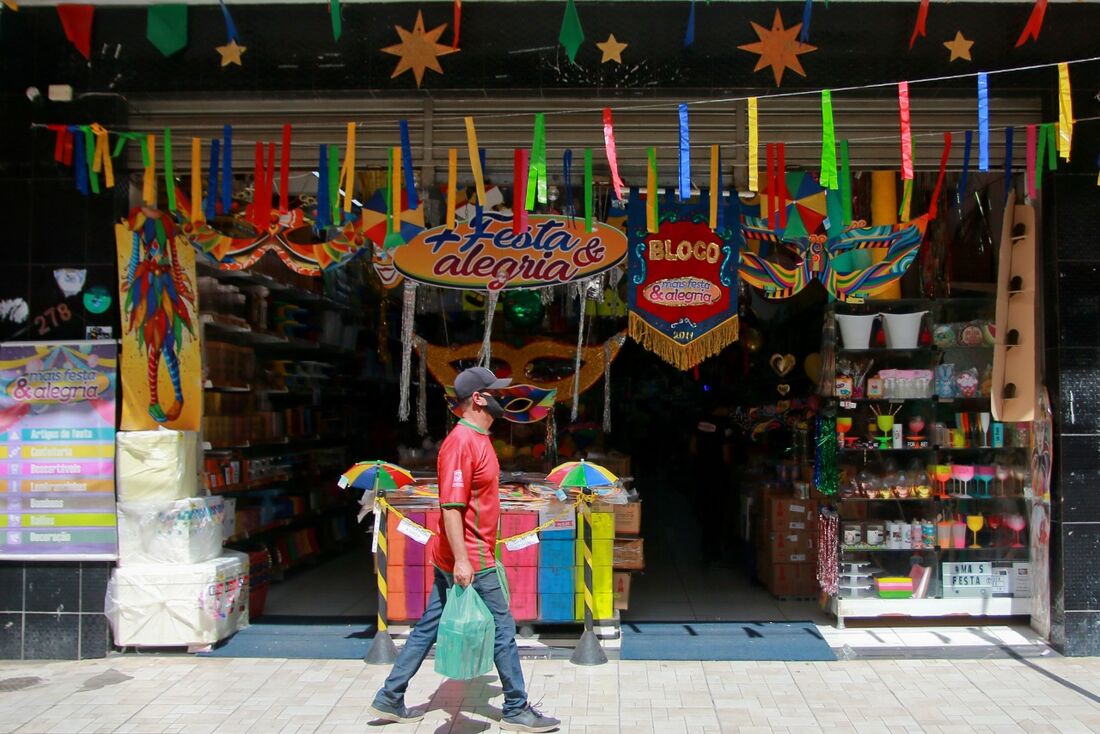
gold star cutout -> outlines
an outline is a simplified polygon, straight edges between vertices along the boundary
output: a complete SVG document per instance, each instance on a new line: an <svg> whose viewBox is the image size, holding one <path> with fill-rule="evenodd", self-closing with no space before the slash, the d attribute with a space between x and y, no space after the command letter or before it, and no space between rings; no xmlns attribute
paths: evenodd
<svg viewBox="0 0 1100 734"><path fill-rule="evenodd" d="M963 59L968 61L972 61L971 52L971 48L974 42L966 39L960 31L957 31L955 38L952 41L944 42L944 46L949 49L951 53L949 63L959 59Z"/></svg>
<svg viewBox="0 0 1100 734"><path fill-rule="evenodd" d="M602 53L601 64L611 61L622 64L621 53L627 48L629 44L618 41L612 32L606 41L596 44Z"/></svg>
<svg viewBox="0 0 1100 734"><path fill-rule="evenodd" d="M401 58L390 78L394 78L406 71L412 69L419 89L426 68L441 74L443 73L437 57L453 53L458 50L436 42L447 27L445 23L429 31L425 31L422 11L418 11L417 19L412 32L398 26L394 26L401 39L401 43L381 49L384 52Z"/></svg>
<svg viewBox="0 0 1100 734"><path fill-rule="evenodd" d="M221 66L224 67L230 64L242 65L241 58L247 49L237 44L236 40L231 40L227 45L216 47L216 51L221 55Z"/></svg>
<svg viewBox="0 0 1100 734"><path fill-rule="evenodd" d="M788 29L784 27L780 12L777 8L770 31L754 22L750 23L759 38L758 42L739 46L740 49L759 54L760 58L754 70L758 71L768 66L772 68L777 87L781 85L781 79L786 68L790 68L803 77L806 75L798 58L800 54L816 51L816 47L797 40L802 24L797 24Z"/></svg>

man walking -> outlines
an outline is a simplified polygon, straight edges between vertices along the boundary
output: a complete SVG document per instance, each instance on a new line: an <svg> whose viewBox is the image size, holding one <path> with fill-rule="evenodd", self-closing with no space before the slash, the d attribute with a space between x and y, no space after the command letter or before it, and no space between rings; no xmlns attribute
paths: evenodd
<svg viewBox="0 0 1100 734"><path fill-rule="evenodd" d="M436 640L439 622L449 589L455 584L474 587L493 615L495 624L495 662L505 696L500 727L503 731L548 732L558 728L560 721L543 715L528 703L515 638L516 627L495 570L495 549L500 506L498 489L500 469L488 432L493 422L503 414L503 408L492 392L509 386L511 379L498 379L492 371L481 366L464 370L456 378L454 386L462 418L441 445L438 460L439 501L441 508L441 523L428 549L435 568L435 579L427 609L411 633L382 689L378 692L369 711L384 722L413 723L424 718L424 711L406 708L403 698L411 678L416 674Z"/></svg>

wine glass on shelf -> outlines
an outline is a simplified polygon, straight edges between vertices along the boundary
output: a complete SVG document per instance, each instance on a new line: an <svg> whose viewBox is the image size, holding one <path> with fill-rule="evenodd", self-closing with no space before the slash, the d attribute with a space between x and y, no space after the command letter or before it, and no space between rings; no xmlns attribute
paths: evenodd
<svg viewBox="0 0 1100 734"><path fill-rule="evenodd" d="M981 488L980 493L976 496L987 499L992 497L990 489L990 485L994 478L995 474L995 470L993 466L989 465L976 466L976 476L981 484Z"/></svg>
<svg viewBox="0 0 1100 734"><path fill-rule="evenodd" d="M889 414L879 414L876 419L877 427L884 432L882 436L878 437L879 447L882 450L889 449L892 436L891 436L894 424L894 416Z"/></svg>
<svg viewBox="0 0 1100 734"><path fill-rule="evenodd" d="M853 418L850 416L838 416L836 419L836 428L838 436L838 442L841 448L845 447L846 435L853 428Z"/></svg>
<svg viewBox="0 0 1100 734"><path fill-rule="evenodd" d="M1006 496L1005 480L1010 478L1010 468L1003 464L997 464L995 467L995 475L1000 484L1000 491L999 496Z"/></svg>
<svg viewBox="0 0 1100 734"><path fill-rule="evenodd" d="M1016 494L1022 496L1027 495L1027 487L1028 471L1023 465L1015 465L1011 470Z"/></svg>
<svg viewBox="0 0 1100 734"><path fill-rule="evenodd" d="M969 547L972 549L980 549L981 547L978 543L977 538L977 534L984 526L984 518L980 513L976 515L967 515L966 520L967 528L970 529L973 534L973 544Z"/></svg>
<svg viewBox="0 0 1100 734"><path fill-rule="evenodd" d="M974 478L975 470L973 465L967 465L953 464L951 468L953 478L963 484L962 493L954 496L961 498L972 498L968 493L968 483Z"/></svg>
<svg viewBox="0 0 1100 734"><path fill-rule="evenodd" d="M986 522L992 534L991 541L991 546L997 546L997 539L998 531L1002 526L1003 523L1001 514L997 513L992 513Z"/></svg>
<svg viewBox="0 0 1100 734"><path fill-rule="evenodd" d="M989 447L989 434L991 422L991 414L988 412L982 412L979 416L979 422L981 430L981 443L982 447Z"/></svg>
<svg viewBox="0 0 1100 734"><path fill-rule="evenodd" d="M947 482L952 479L953 474L951 465L934 465L934 478L940 485L940 489L939 500L945 500L949 498L946 489Z"/></svg>
<svg viewBox="0 0 1100 734"><path fill-rule="evenodd" d="M1024 516L1018 513L1011 513L1005 519L1005 526L1014 533L1014 538L1011 547L1016 548L1020 548L1024 547L1020 540L1020 533L1026 528L1026 522Z"/></svg>

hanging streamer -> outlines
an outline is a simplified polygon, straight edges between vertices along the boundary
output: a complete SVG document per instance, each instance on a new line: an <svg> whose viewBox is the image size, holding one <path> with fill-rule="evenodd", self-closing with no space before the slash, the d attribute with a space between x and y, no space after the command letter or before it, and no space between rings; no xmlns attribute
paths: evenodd
<svg viewBox="0 0 1100 734"><path fill-rule="evenodd" d="M446 225L448 229L454 229L456 225L457 168L457 158L458 156L456 148L449 148L448 153L447 205L446 214Z"/></svg>
<svg viewBox="0 0 1100 734"><path fill-rule="evenodd" d="M777 169L778 187L776 204L778 211L779 228L785 228L787 225L787 191L785 169L785 143L777 143Z"/></svg>
<svg viewBox="0 0 1100 734"><path fill-rule="evenodd" d="M839 185L837 170L835 129L831 95L831 90L825 89L821 93L822 135L822 144L820 162L820 186L830 189L838 189Z"/></svg>
<svg viewBox="0 0 1100 734"><path fill-rule="evenodd" d="M113 188L114 184L113 162L109 151L109 135L107 130L97 123L91 125L90 128L95 140L93 171L103 173L106 187Z"/></svg>
<svg viewBox="0 0 1100 734"><path fill-rule="evenodd" d="M901 132L902 180L910 180L914 179L911 123L910 118L910 105L908 83L903 81L898 84L899 111Z"/></svg>
<svg viewBox="0 0 1100 734"><path fill-rule="evenodd" d="M605 147L605 151L610 170L613 188L617 200L622 200L622 194L624 186L619 173L615 137L614 132L612 112L610 108L603 108L603 127Z"/></svg>
<svg viewBox="0 0 1100 734"><path fill-rule="evenodd" d="M167 128L164 131L163 141L164 149L164 173L168 211L175 213L177 208L172 150L171 130ZM108 182L108 187L112 184Z"/></svg>
<svg viewBox="0 0 1100 734"><path fill-rule="evenodd" d="M566 149L563 154L564 203L563 210L566 215L570 217L571 222L575 222L576 207L572 187L572 153L571 149Z"/></svg>
<svg viewBox="0 0 1100 734"><path fill-rule="evenodd" d="M513 221L512 229L515 234L526 232L528 224L527 217L527 209L525 203L528 199L528 170L529 166L528 153L525 149L516 148L514 152L513 197L512 207Z"/></svg>
<svg viewBox="0 0 1100 734"><path fill-rule="evenodd" d="M95 194L100 194L99 178L95 171L95 159L96 141L89 125L82 125L78 128L84 139L85 160L91 192Z"/></svg>
<svg viewBox="0 0 1100 734"><path fill-rule="evenodd" d="M69 130L67 125L53 124L48 124L47 129L55 133L55 140L53 157L55 162L67 165L72 165L72 134ZM120 137L119 142L120 146L125 141L125 137Z"/></svg>
<svg viewBox="0 0 1100 734"><path fill-rule="evenodd" d="M350 214L352 210L352 200L354 196L354 186L356 155L356 123L347 123L346 130L346 145L344 162L340 172L340 184L343 189L343 211Z"/></svg>
<svg viewBox="0 0 1100 734"><path fill-rule="evenodd" d="M206 195L206 220L211 221L216 218L219 186L220 142L217 138L211 140L210 159L210 164L208 168L207 197Z"/></svg>
<svg viewBox="0 0 1100 734"><path fill-rule="evenodd" d="M691 0L688 20L684 38L684 47L687 48L691 47L694 43L695 37L695 22L696 18L695 11L695 0Z"/></svg>
<svg viewBox="0 0 1100 734"><path fill-rule="evenodd" d="M1047 124L1040 124L1037 129L1037 148L1034 185L1036 191L1041 190L1042 184L1042 176L1048 139L1048 133Z"/></svg>
<svg viewBox="0 0 1100 734"><path fill-rule="evenodd" d="M525 206L528 211L533 211L537 203L548 204L547 166L545 128L545 117L543 113L535 114L532 147L530 152L527 176Z"/></svg>
<svg viewBox="0 0 1100 734"><path fill-rule="evenodd" d="M719 145L712 145L710 153L710 175L709 198L709 225L712 230L719 229L718 218L719 206L722 196L721 186L719 180L720 171L719 154Z"/></svg>
<svg viewBox="0 0 1100 734"><path fill-rule="evenodd" d="M485 325L484 329L482 344L479 354L479 365L487 368L490 367L492 355L491 350L492 327L500 291L498 290L492 290L487 292L486 303Z"/></svg>
<svg viewBox="0 0 1100 734"><path fill-rule="evenodd" d="M1058 138L1057 123L1044 123L1047 134L1047 165L1048 171L1053 171L1058 169L1058 158L1056 153L1056 149Z"/></svg>
<svg viewBox="0 0 1100 734"><path fill-rule="evenodd" d="M579 301L579 310L577 347L574 364L573 387L571 415L571 422L576 422L579 412L580 374L586 312L587 292L590 279L575 283L576 294Z"/></svg>
<svg viewBox="0 0 1100 734"><path fill-rule="evenodd" d="M221 10L226 28L227 38L227 42L239 42L240 38L229 10L224 1L225 0L219 0L219 5Z"/></svg>
<svg viewBox="0 0 1100 734"><path fill-rule="evenodd" d="M386 184L383 190L385 200L386 212L386 227L387 237L394 232L394 219L395 215L393 191L394 167L394 152L393 148L387 148L387 155Z"/></svg>
<svg viewBox="0 0 1100 734"><path fill-rule="evenodd" d="M749 97L748 102L748 191L753 192L759 192L758 176L759 160L758 119L758 97Z"/></svg>
<svg viewBox="0 0 1100 734"><path fill-rule="evenodd" d="M986 72L980 72L978 76L977 84L978 90L979 143L979 171L986 173L989 169L989 113L988 90L988 80Z"/></svg>
<svg viewBox="0 0 1100 734"><path fill-rule="evenodd" d="M233 184L232 151L232 126L226 124L223 129L223 135L224 139L222 147L221 196L221 203L224 216L230 216L232 212Z"/></svg>
<svg viewBox="0 0 1100 734"><path fill-rule="evenodd" d="M420 206L415 178L415 174L408 121L403 119L399 122L402 159L404 171L407 206L408 210L415 210Z"/></svg>
<svg viewBox="0 0 1100 734"><path fill-rule="evenodd" d="M944 143L937 180L929 207L928 213L930 219L935 219L937 215L940 196L946 173L946 169L952 146L952 136L951 132L944 132Z"/></svg>
<svg viewBox="0 0 1100 734"><path fill-rule="evenodd" d="M1037 126L1033 124L1026 126L1026 153L1025 186L1027 200L1034 201L1037 197L1036 174L1037 136Z"/></svg>
<svg viewBox="0 0 1100 734"><path fill-rule="evenodd" d="M604 342L604 387L603 421L602 430L606 433L611 433L611 384L610 377L611 373L612 351L612 343L617 337L613 337Z"/></svg>
<svg viewBox="0 0 1100 734"><path fill-rule="evenodd" d="M1013 148L1014 128L1008 126L1005 130L1005 135L1004 182L1004 199L1006 203L1010 192L1014 190L1014 184L1012 175L1013 161Z"/></svg>
<svg viewBox="0 0 1100 734"><path fill-rule="evenodd" d="M647 205L646 209L647 219L647 231L655 234L658 230L658 201L656 148L650 147L648 151L647 184Z"/></svg>
<svg viewBox="0 0 1100 734"><path fill-rule="evenodd" d="M291 146L292 128L290 124L284 124L282 132L282 142L280 151L281 155L280 170L280 202L279 207L280 213L284 214L289 211L289 169L291 150Z"/></svg>
<svg viewBox="0 0 1100 734"><path fill-rule="evenodd" d="M191 140L191 188L190 217L195 224L205 221L202 204L201 159L201 139L194 136Z"/></svg>
<svg viewBox="0 0 1100 734"><path fill-rule="evenodd" d="M88 171L85 152L86 142L83 134L74 136L74 183L76 188L81 194L86 196L90 194Z"/></svg>
<svg viewBox="0 0 1100 734"><path fill-rule="evenodd" d="M688 108L686 104L679 104L679 180L678 195L680 202L685 201L691 197L691 174L690 145L690 134L688 116Z"/></svg>
<svg viewBox="0 0 1100 734"><path fill-rule="evenodd" d="M391 153L393 160L393 164L392 177L390 185L390 192L392 196L392 209L393 215L391 233L399 233L401 228L402 212L402 181L403 177L402 172L402 157L400 147L394 147Z"/></svg>
<svg viewBox="0 0 1100 734"><path fill-rule="evenodd" d="M417 407L417 431L420 436L426 436L428 432L427 417L427 371L428 351L429 347L426 341L420 337L414 335L414 342L418 355L418 384Z"/></svg>
<svg viewBox="0 0 1100 734"><path fill-rule="evenodd" d="M774 144L768 143L766 146L766 163L768 180L767 187L769 228L773 230L777 228L778 224L778 211L776 203L776 199L778 190L778 184L776 178L775 157Z"/></svg>
<svg viewBox="0 0 1100 734"><path fill-rule="evenodd" d="M262 192L264 181L266 177L263 168L263 143L256 141L255 146L253 181L253 199L252 203L248 208L249 217L255 227L259 227L259 203L262 196Z"/></svg>
<svg viewBox="0 0 1100 734"><path fill-rule="evenodd" d="M804 0L801 28L799 39L800 43L808 43L810 39L810 29L813 9L812 0Z"/></svg>
<svg viewBox="0 0 1100 734"><path fill-rule="evenodd" d="M268 142L268 163L266 169L266 173L264 190L263 209L264 220L263 231L267 231L271 224L271 217L272 199L274 191L275 151L275 144L272 142Z"/></svg>
<svg viewBox="0 0 1100 734"><path fill-rule="evenodd" d="M318 174L317 207L315 219L315 226L317 230L323 231L331 222L331 213L328 196L328 160L327 145L321 143L319 151Z"/></svg>
<svg viewBox="0 0 1100 734"><path fill-rule="evenodd" d="M453 0L453 26L452 49L457 50L459 46L461 24L462 6L462 0Z"/></svg>
<svg viewBox="0 0 1100 734"><path fill-rule="evenodd" d="M901 204L899 208L898 215L900 223L909 221L914 184L913 180L903 181L903 194Z"/></svg>
<svg viewBox="0 0 1100 734"><path fill-rule="evenodd" d="M846 139L841 142L841 174L839 184L843 215L843 223L846 227L851 224L853 219L852 185L849 156L848 140Z"/></svg>
<svg viewBox="0 0 1100 734"><path fill-rule="evenodd" d="M918 37L926 37L927 33L926 29L930 0L921 0L917 18L913 30L909 46L910 50L913 48Z"/></svg>
<svg viewBox="0 0 1100 734"><path fill-rule="evenodd" d="M1036 0L1029 18L1016 43L1015 47L1019 48L1030 39L1037 42L1042 26L1047 4L1047 0Z"/></svg>
<svg viewBox="0 0 1100 734"><path fill-rule="evenodd" d="M586 148L584 160L584 209L585 229L586 233L590 233L594 231L593 220L593 208L594 204L593 195L593 157L591 148Z"/></svg>
<svg viewBox="0 0 1100 734"><path fill-rule="evenodd" d="M1070 160L1071 147L1074 122L1069 72L1067 63L1058 63L1059 92L1058 152L1061 158L1066 161Z"/></svg>
<svg viewBox="0 0 1100 734"><path fill-rule="evenodd" d="M342 22L340 0L330 0L330 14L333 39L338 42L342 34Z"/></svg>
<svg viewBox="0 0 1100 734"><path fill-rule="evenodd" d="M473 117L465 117L465 124L467 136L468 151L470 159L471 167L474 178L478 205L483 206L486 198L485 183L483 176L483 168L479 151Z"/></svg>
<svg viewBox="0 0 1100 734"><path fill-rule="evenodd" d="M144 187L143 198L144 202L147 206L155 208L157 204L156 185L156 137L151 134L146 136L146 142L148 154L145 162L144 177Z"/></svg>
<svg viewBox="0 0 1100 734"><path fill-rule="evenodd" d="M964 154L963 165L956 196L957 204L961 207L963 199L967 193L968 176L970 167L973 138L973 131L967 130L964 137Z"/></svg>
<svg viewBox="0 0 1100 734"><path fill-rule="evenodd" d="M331 145L328 150L329 156L328 172L329 202L331 213L330 224L338 226L342 223L342 219L339 196L340 160L339 150L337 146Z"/></svg>
<svg viewBox="0 0 1100 734"><path fill-rule="evenodd" d="M411 374L411 355L413 346L416 299L416 283L410 279L405 279L402 306L400 388L398 417L401 422L408 421L410 413L409 393Z"/></svg>

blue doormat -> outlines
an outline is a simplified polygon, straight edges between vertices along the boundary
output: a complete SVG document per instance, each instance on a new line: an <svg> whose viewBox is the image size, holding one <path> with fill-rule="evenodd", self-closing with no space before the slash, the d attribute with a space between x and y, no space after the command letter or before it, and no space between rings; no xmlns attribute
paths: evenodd
<svg viewBox="0 0 1100 734"><path fill-rule="evenodd" d="M216 657L317 659L362 659L366 654L374 634L374 621L351 618L313 619L277 618L263 619L236 634L214 649L201 655Z"/></svg>
<svg viewBox="0 0 1100 734"><path fill-rule="evenodd" d="M837 658L814 624L809 622L651 623L628 623L622 623L620 660L693 660L716 661L739 660L801 661L833 661Z"/></svg>

